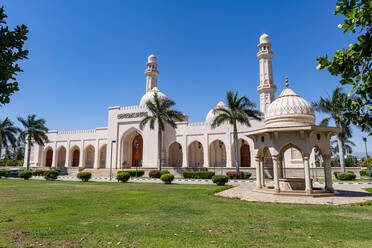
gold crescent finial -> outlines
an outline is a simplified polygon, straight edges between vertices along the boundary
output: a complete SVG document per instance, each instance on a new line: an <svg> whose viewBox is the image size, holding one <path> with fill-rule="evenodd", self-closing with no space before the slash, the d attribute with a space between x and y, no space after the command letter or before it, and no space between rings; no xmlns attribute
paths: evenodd
<svg viewBox="0 0 372 248"><path fill-rule="evenodd" d="M286 81L285 79L286 83L285 85L287 89L289 85L288 80L288 76L286 76Z"/></svg>

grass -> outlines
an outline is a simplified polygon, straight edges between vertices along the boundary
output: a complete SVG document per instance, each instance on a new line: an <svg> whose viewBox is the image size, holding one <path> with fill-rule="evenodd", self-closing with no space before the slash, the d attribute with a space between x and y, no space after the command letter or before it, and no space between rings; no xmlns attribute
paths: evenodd
<svg viewBox="0 0 372 248"><path fill-rule="evenodd" d="M212 193L224 188L213 185L204 185L174 184L170 185L145 183L116 183L48 181L1 179L0 184L0 247L313 247L369 247L372 242L372 206L323 206L284 204L254 203L215 197Z"/></svg>

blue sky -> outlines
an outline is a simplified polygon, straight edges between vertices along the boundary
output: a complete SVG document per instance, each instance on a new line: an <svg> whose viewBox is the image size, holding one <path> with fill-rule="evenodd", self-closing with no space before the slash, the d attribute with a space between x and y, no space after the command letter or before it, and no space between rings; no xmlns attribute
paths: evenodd
<svg viewBox="0 0 372 248"><path fill-rule="evenodd" d="M343 19L332 14L336 1L331 0L241 1L209 1L205 0L172 1L72 0L2 0L1 4L5 7L9 25L26 24L30 31L26 47L30 52L29 60L19 63L25 71L18 76L21 90L12 96L11 103L1 107L1 116L8 116L13 119L33 113L47 120L47 126L52 130L91 129L107 125L107 107L137 105L145 90L145 65L147 56L152 52L158 57L159 71L158 88L177 103L176 108L189 115L189 121L204 121L206 114L218 101L223 99L227 90L237 90L258 104L259 97L256 90L259 80L259 70L256 55L259 36L264 32L270 35L274 53L273 67L275 83L278 87L277 95L284 87L285 75L289 76L290 88L310 102L331 93L338 84L338 78L330 75L327 71L316 71L316 56L330 54L356 40L352 34L345 35L336 27ZM354 127L355 152L364 152L364 145L361 141L363 134ZM317 114L317 122L325 116ZM370 139L369 151L372 146Z"/></svg>

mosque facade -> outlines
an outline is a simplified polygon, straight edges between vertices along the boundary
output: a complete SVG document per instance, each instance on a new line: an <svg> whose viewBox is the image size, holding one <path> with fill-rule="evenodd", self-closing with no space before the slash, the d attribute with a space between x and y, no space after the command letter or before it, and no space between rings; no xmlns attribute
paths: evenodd
<svg viewBox="0 0 372 248"><path fill-rule="evenodd" d="M260 81L257 90L260 96L259 108L263 115L262 121L251 120L251 126L238 125L238 151L241 170L252 168L256 174L269 167L283 177L286 168L300 168L306 177L306 168L315 166L316 157L321 154L321 161L327 164L330 159L329 143L330 137L338 132L337 128L315 126L315 113L310 104L287 86L276 98L277 87L274 83L272 60L274 55L271 46L270 37L266 34L262 34L259 40L257 57L259 62ZM145 106L147 101L153 99L155 92L161 100L168 97L158 89L157 80L159 74L157 59L153 54L148 57L146 72L146 92L140 100L139 105L122 107L108 107L108 126L89 130L61 131L48 131L49 142L43 146L33 144L31 148L30 163L31 167L55 167L76 168L80 170L119 169L139 167L150 170L157 168L158 133L156 129L152 130L147 126L142 130L139 129L139 122L150 113ZM209 169L234 170L235 163L232 126L226 123L212 130L211 123L215 116L212 108L207 114L204 122L189 122L187 115L184 121L177 122L177 128L167 127L163 133L162 156L162 167L167 169L190 170ZM218 102L216 107L226 106L223 102Z"/></svg>

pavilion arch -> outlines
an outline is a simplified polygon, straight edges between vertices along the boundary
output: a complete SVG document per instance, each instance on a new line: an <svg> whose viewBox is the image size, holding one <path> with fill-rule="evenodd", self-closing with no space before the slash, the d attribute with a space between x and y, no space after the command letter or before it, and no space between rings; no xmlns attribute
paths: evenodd
<svg viewBox="0 0 372 248"><path fill-rule="evenodd" d="M196 140L194 141L188 145L188 163L189 167L199 168L204 166L204 151L202 143Z"/></svg>
<svg viewBox="0 0 372 248"><path fill-rule="evenodd" d="M210 143L209 148L209 166L212 167L226 167L226 147L223 141L219 139L217 139Z"/></svg>
<svg viewBox="0 0 372 248"><path fill-rule="evenodd" d="M54 153L52 148L53 147L49 146L44 149L44 156L43 154L44 160L44 166L49 167L51 167L53 162L53 157Z"/></svg>
<svg viewBox="0 0 372 248"><path fill-rule="evenodd" d="M292 143L289 143L283 146L282 146L279 152L279 164L278 168L279 178L286 178L286 168L304 168L304 157L303 152L300 147ZM297 172L300 174L293 176L296 178L305 178L304 171L305 170L301 170Z"/></svg>
<svg viewBox="0 0 372 248"><path fill-rule="evenodd" d="M66 163L66 149L63 145L61 146L57 149L57 167L64 167Z"/></svg>
<svg viewBox="0 0 372 248"><path fill-rule="evenodd" d="M98 163L99 168L106 168L106 164L107 150L107 144L104 144L100 147L99 152L99 158L98 156L99 165Z"/></svg>
<svg viewBox="0 0 372 248"><path fill-rule="evenodd" d="M93 145L88 145L84 150L84 168L94 168L95 149Z"/></svg>
<svg viewBox="0 0 372 248"><path fill-rule="evenodd" d="M80 150L79 146L76 145L74 146L70 149L70 158L69 165L72 167L78 167L80 163L81 158L80 157Z"/></svg>
<svg viewBox="0 0 372 248"><path fill-rule="evenodd" d="M136 162L140 168L142 166L143 154L143 139L142 134L139 130L134 128L131 128L125 132L122 136L121 141L121 149L120 147L121 153L121 167L129 168L132 167L136 167ZM136 147L135 140L137 136L138 148Z"/></svg>
<svg viewBox="0 0 372 248"><path fill-rule="evenodd" d="M251 167L252 162L251 155L251 148L247 139L239 138L238 141L238 153L240 165L240 167ZM234 144L232 144L231 148L231 157L232 165L235 165L235 157Z"/></svg>
<svg viewBox="0 0 372 248"><path fill-rule="evenodd" d="M168 152L168 166L171 167L182 167L183 159L183 155L182 148L181 144L175 141L176 142L171 143L167 150Z"/></svg>

